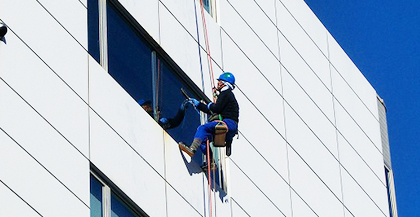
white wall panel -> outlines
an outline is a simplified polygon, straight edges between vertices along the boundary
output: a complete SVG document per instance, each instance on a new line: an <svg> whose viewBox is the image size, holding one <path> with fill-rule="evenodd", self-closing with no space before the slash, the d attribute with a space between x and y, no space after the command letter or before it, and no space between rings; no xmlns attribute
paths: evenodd
<svg viewBox="0 0 420 217"><path fill-rule="evenodd" d="M86 8L87 6L87 1L89 0L79 0Z"/></svg>
<svg viewBox="0 0 420 217"><path fill-rule="evenodd" d="M51 17L51 19L56 19L59 23L61 25L87 50L88 49L87 44L87 10L85 6L80 1L76 0L63 0L59 1L43 0L37 0L54 18Z"/></svg>
<svg viewBox="0 0 420 217"><path fill-rule="evenodd" d="M90 116L91 130L91 142L90 146L91 150L90 154L92 163L102 172L142 209L150 216L166 216L166 210L162 208L156 210L156 207L165 207L165 182L162 175L158 174L160 169L156 167L145 159L142 154L147 151L139 152L135 151L105 123L93 111ZM146 140L143 141L148 148L147 152L153 152L161 146L163 142L157 143L149 142ZM156 158L162 161L163 151L159 154L155 154ZM153 194L153 200L150 199Z"/></svg>
<svg viewBox="0 0 420 217"><path fill-rule="evenodd" d="M311 207L308 206L307 202L303 201L302 198L297 195L296 192L292 192L291 194L291 198L293 202L292 209L293 207L293 216L298 217L312 217L318 216Z"/></svg>
<svg viewBox="0 0 420 217"><path fill-rule="evenodd" d="M167 184L167 189L166 206L168 211L167 212L167 217L191 216L206 216L203 214L203 210L197 210L192 207L190 203L183 198L172 188L168 185ZM163 209L163 207L160 208Z"/></svg>
<svg viewBox="0 0 420 217"><path fill-rule="evenodd" d="M0 91L3 95L0 99L0 112L1 128L12 138L23 147L41 164L53 174L59 180L73 192L83 201L87 204L89 203L89 196L87 192L89 191L88 178L86 174L88 174L88 159L80 153L73 145L60 134L25 102L2 81L0 81ZM0 152L8 156L1 165L8 166L15 164L8 162L9 158L13 158L13 153L5 151ZM9 172L13 173L13 170L3 168L5 172ZM22 174L27 170L23 170Z"/></svg>
<svg viewBox="0 0 420 217"><path fill-rule="evenodd" d="M330 182L316 168L316 163L309 164L323 180L322 182L310 169L306 163L302 161L300 157L294 152L290 151L289 156L290 168L291 186L313 210L319 216L329 216L333 217L338 216L343 216L342 202L340 201L341 197L341 190L336 188L335 195L331 192L335 186L339 188L339 171L336 164L335 169L333 165L325 165L325 169L330 171L328 175L333 178L335 178L336 183ZM314 154L320 161L325 159L325 155L320 154L320 152L313 151ZM295 204L293 199L293 211L301 209L299 203ZM305 215L297 215L300 216L307 216Z"/></svg>
<svg viewBox="0 0 420 217"><path fill-rule="evenodd" d="M13 140L8 136L14 136L5 130L9 135L0 130L0 180L5 184L29 204L43 216L66 216L70 213L73 216L89 217L89 180L88 161L86 160L80 164L75 160L69 159L61 155L57 155L57 151L53 149L43 151L54 158L54 163L61 166L62 171L73 177L70 183L63 175L52 167L50 163L39 157L30 148L31 143L28 143L17 137L13 137ZM76 174L72 168L62 166L66 163L72 163L74 168L78 168ZM37 149L42 149L42 144L33 142ZM50 138L50 142L54 142L50 135L43 138ZM13 207L19 204L9 204ZM18 215L4 215L7 216L20 216ZM66 145L61 145L64 150ZM74 188L76 184L80 188ZM1 209L4 210L4 202ZM2 93L7 92L2 89ZM55 144L60 144L57 140ZM22 147L27 149L23 151ZM72 155L68 152L68 156Z"/></svg>
<svg viewBox="0 0 420 217"><path fill-rule="evenodd" d="M278 53L276 48L274 54L269 50L235 11L230 4L223 0L221 0L221 14L223 21L222 34L223 58L224 68L229 71L236 72L235 76L242 74L246 76L250 74L250 70L255 70L255 68L265 76L276 88L280 90L279 62L275 55ZM240 77L238 79L238 86L242 85ZM251 65L247 68L240 66L244 64ZM265 31L269 31L270 26L263 26L269 29ZM274 25L270 27L274 30ZM247 62L251 61L252 65ZM259 85L257 83L253 85ZM264 88L269 86L263 86Z"/></svg>
<svg viewBox="0 0 420 217"><path fill-rule="evenodd" d="M266 63L271 66L271 70L262 72L258 70L228 37L223 32L223 44L225 69L229 69L235 76L238 88L233 92L237 95L242 91L262 113L266 116L279 132L284 133L284 123L282 115L283 113L282 106L283 99L281 95L282 89L279 63L274 59L267 59ZM242 125L242 118L251 118L254 116L249 116L242 112L246 109L251 109L252 105L249 107L241 105L244 100L238 100L240 108L240 125Z"/></svg>
<svg viewBox="0 0 420 217"><path fill-rule="evenodd" d="M263 10L266 15L267 16L268 16L271 21L271 22L276 23L276 9L275 5L277 0L255 0L256 4Z"/></svg>
<svg viewBox="0 0 420 217"><path fill-rule="evenodd" d="M137 1L129 0L118 0L125 8L141 25L148 33L148 34L152 36L155 41L160 42L159 29L159 15L158 0Z"/></svg>
<svg viewBox="0 0 420 217"><path fill-rule="evenodd" d="M357 153L360 157L358 161L361 157L378 177L384 177L384 170L383 156L363 133L341 106L336 106L337 127L341 134L353 148ZM384 184L386 182L383 180Z"/></svg>
<svg viewBox="0 0 420 217"><path fill-rule="evenodd" d="M297 152L304 160L338 197L340 194L340 188L339 165L337 159L325 147L307 127L296 114L287 107L286 108L286 116L287 138L290 145L295 151L289 149L289 154ZM335 133L331 128L331 137L335 139ZM290 170L294 170L294 168L290 166Z"/></svg>
<svg viewBox="0 0 420 217"><path fill-rule="evenodd" d="M248 153L242 151L242 146L247 144L249 141L258 151L283 177L287 177L287 164L286 162L287 156L284 137L280 134L281 132L275 130L271 124L260 114L242 94L235 94L241 106L241 116L239 124L239 130L241 134L238 140L234 139L232 147L232 155L235 156L236 152L243 153L246 157Z"/></svg>
<svg viewBox="0 0 420 217"><path fill-rule="evenodd" d="M127 142L151 164L161 174L163 174L164 161L163 160L163 130L138 104L110 75L106 73L100 65L93 59L89 56L90 94L90 105L97 114L103 119Z"/></svg>
<svg viewBox="0 0 420 217"><path fill-rule="evenodd" d="M251 216L246 212L247 211L243 209L240 204L239 204L235 201L232 199L231 199L232 201L231 216L238 217L247 216Z"/></svg>
<svg viewBox="0 0 420 217"><path fill-rule="evenodd" d="M323 56L328 56L328 48L326 35L327 31L324 26L303 0L276 0L278 6L286 8L288 12L282 10L278 10L277 13L284 13L284 15L292 13L293 17L296 21L304 30L309 36L316 44L323 54ZM316 54L322 55L320 52Z"/></svg>
<svg viewBox="0 0 420 217"><path fill-rule="evenodd" d="M10 32L7 35L14 33L19 37L59 76L75 91L87 102L87 76L87 61L85 49L65 30L59 25L37 1L24 0L22 1L3 1L0 10L1 18L9 27ZM40 27L44 27L42 32ZM26 64L25 60L22 61Z"/></svg>
<svg viewBox="0 0 420 217"><path fill-rule="evenodd" d="M335 97L339 103L336 103L336 107L344 107L346 111L351 117L358 126L361 133L366 135L364 137L368 138L372 146L376 146L379 152L382 152L382 146L380 132L380 128L378 120L373 116L369 112L359 99L353 93L351 89L347 86L342 78L335 69L332 69L332 73L334 92ZM374 97L370 100L377 101L376 97ZM376 106L376 114L377 112L377 108Z"/></svg>
<svg viewBox="0 0 420 217"><path fill-rule="evenodd" d="M279 174L283 170L287 169L286 146L285 141L279 141L275 144L276 148L271 150L278 155L277 165L282 165L283 168L272 168L276 165L270 165L249 143L241 139L240 143L234 140L231 158L242 170L264 193L281 211L287 216L291 215L289 190L288 179L288 173ZM231 185L236 185L239 183L231 183Z"/></svg>
<svg viewBox="0 0 420 217"><path fill-rule="evenodd" d="M231 209L232 211L231 205L232 201L231 201L229 196L222 190L219 189L221 188L217 188L212 197L213 197L213 210L214 216L222 217L227 216L225 217L230 217L231 215Z"/></svg>
<svg viewBox="0 0 420 217"><path fill-rule="evenodd" d="M183 31L186 31L196 39L197 34L196 23L196 19L194 9L195 9L194 5L199 6L200 1L196 0L192 1L181 1L163 0L159 0L159 11L170 11L171 15L186 29ZM197 17L200 25L201 23L201 16L200 11L197 11ZM161 20L161 25L165 24L165 20ZM163 31L166 27L161 28ZM193 3L196 1L196 4Z"/></svg>
<svg viewBox="0 0 420 217"><path fill-rule="evenodd" d="M0 72L0 77L4 80L39 113L74 146L85 156L88 157L88 108L85 102L70 89L53 71L13 34L9 33L7 37L8 44L3 46L0 55L0 64L2 68ZM18 64L15 61L25 59L24 63Z"/></svg>
<svg viewBox="0 0 420 217"><path fill-rule="evenodd" d="M364 190L377 204L383 210L388 209L387 196L387 190L385 180L385 173L383 163L382 166L381 173L377 174L379 177L376 176L366 164L367 163L363 162L355 152L343 138L342 136L339 136L340 158L342 164L345 169L346 170L342 169L342 173L346 172L351 174L347 176L353 177L358 184L360 188Z"/></svg>
<svg viewBox="0 0 420 217"><path fill-rule="evenodd" d="M224 6L231 6L235 12L232 11L230 15L236 16L236 12L243 18L251 30L257 34L258 36L271 51L275 55L277 59L279 59L278 46L277 33L277 29L275 26L275 18L273 21L268 18L254 0L228 0L228 5ZM227 29L231 23L224 20L223 27ZM270 1L272 2L271 8L274 9L274 2ZM260 45L263 47L265 45Z"/></svg>
<svg viewBox="0 0 420 217"><path fill-rule="evenodd" d="M204 211L204 202L207 197L207 178L204 177L204 174L201 169L201 157L198 152L192 159L186 154L180 151L178 145L169 135L165 133L165 177L168 183L180 194L197 210L201 213L205 212Z"/></svg>
<svg viewBox="0 0 420 217"><path fill-rule="evenodd" d="M357 95L358 96L350 96L353 97L358 97L367 107L375 118L378 119L378 112L376 98L377 95L376 92L359 70L339 45L332 37L329 33L328 38L330 57L332 68L339 72L340 75Z"/></svg>
<svg viewBox="0 0 420 217"><path fill-rule="evenodd" d="M314 135L309 136L316 140L315 136L319 139L332 155L337 159L337 145L335 133L335 127L333 126L334 120L329 121L325 115L328 115L333 118L332 110L332 96L325 92L322 100L322 93L317 96L318 107L313 102L290 76L286 72L283 76L284 84L284 95L287 103L286 108L289 108L287 115L285 118L287 123L286 132L295 132L296 138L300 138L299 133L302 131L308 131L309 134L312 130ZM328 109L329 113L325 114L320 111L319 107ZM294 125L298 123L298 127Z"/></svg>
<svg viewBox="0 0 420 217"><path fill-rule="evenodd" d="M334 115L332 103L332 96L330 91L326 87L303 61L290 45L282 38L280 39L282 62L283 66L282 73L282 78L286 80L283 82L286 101L299 100L293 95L295 90L288 90L290 87L290 85L295 85L295 83L301 87L312 100L319 108L315 108L315 110L321 110L324 114L330 121L330 122L334 123ZM329 77L328 63L326 69ZM300 109L306 109L305 106Z"/></svg>
<svg viewBox="0 0 420 217"><path fill-rule="evenodd" d="M343 199L346 206L348 208L352 215L357 216L373 216L377 217L388 216L389 211L388 213L387 209L381 211L373 202L362 190L353 180L349 175L342 170L343 186ZM387 198L383 197L386 203Z"/></svg>
<svg viewBox="0 0 420 217"><path fill-rule="evenodd" d="M175 19L169 11L162 7L162 10L160 10L161 42L161 46L191 79L199 86L201 86L201 80L200 63L197 42L185 30Z"/></svg>
<svg viewBox="0 0 420 217"><path fill-rule="evenodd" d="M265 216L286 216L280 208L275 206L272 201L270 201L250 179L240 170L243 168L238 168L235 164L231 164L230 171L231 169L231 186L229 189L231 197L251 216L260 216L263 210ZM284 192L285 194L289 194L289 192Z"/></svg>
<svg viewBox="0 0 420 217"><path fill-rule="evenodd" d="M33 217L37 217L42 216L39 214L30 207L24 200L14 193L11 189L7 188L4 184L0 182L0 196L1 194L0 201L1 207L0 212L0 216L18 216Z"/></svg>
<svg viewBox="0 0 420 217"><path fill-rule="evenodd" d="M284 66L294 75L298 72L293 70L296 67L305 68L304 72L307 74L306 79L314 83L319 82L318 87L318 91L325 91L322 89L330 89L331 80L330 77L329 64L327 59L315 45L289 13L283 6L282 4L277 4L278 23L281 34L279 34L280 46L280 57ZM308 75L311 73L316 73L313 75Z"/></svg>

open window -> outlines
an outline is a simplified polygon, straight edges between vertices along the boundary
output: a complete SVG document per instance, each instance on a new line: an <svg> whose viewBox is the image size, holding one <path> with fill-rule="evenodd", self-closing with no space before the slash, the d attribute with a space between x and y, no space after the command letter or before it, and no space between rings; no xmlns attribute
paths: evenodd
<svg viewBox="0 0 420 217"><path fill-rule="evenodd" d="M88 49L93 58L105 69L136 102L140 100L151 100L154 113L151 117L158 121L161 117L171 118L176 115L185 98L181 93L181 88L185 90L190 97L208 100L204 93L195 84L175 63L129 13L125 9L117 0L88 0ZM202 115L190 105L185 114L184 119L178 127L166 130L177 142L182 141L189 144L193 139L196 129L206 117ZM213 148L213 156L219 168L216 177L219 186L224 186L223 175L225 168L225 160L224 149ZM215 0L203 0L204 6L211 15L215 15Z"/></svg>

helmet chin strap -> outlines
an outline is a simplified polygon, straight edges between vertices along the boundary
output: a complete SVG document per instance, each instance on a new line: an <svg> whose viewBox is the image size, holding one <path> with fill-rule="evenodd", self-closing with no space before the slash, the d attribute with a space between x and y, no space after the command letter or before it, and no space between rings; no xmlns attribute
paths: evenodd
<svg viewBox="0 0 420 217"><path fill-rule="evenodd" d="M220 89L223 90L224 90L224 87L229 88L233 90L233 85L228 82L224 81L222 81L223 85L224 86Z"/></svg>

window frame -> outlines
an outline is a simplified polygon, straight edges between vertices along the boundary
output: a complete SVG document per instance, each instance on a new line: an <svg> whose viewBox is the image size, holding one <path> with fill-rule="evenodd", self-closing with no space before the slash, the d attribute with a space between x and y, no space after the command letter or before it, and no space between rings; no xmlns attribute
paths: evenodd
<svg viewBox="0 0 420 217"><path fill-rule="evenodd" d="M91 162L90 166L91 170L89 175L92 176L102 185L102 211L103 217L111 217L111 195L113 194L121 200L136 216L141 217L149 217L149 215L145 212L129 197L116 185L107 177L95 166Z"/></svg>

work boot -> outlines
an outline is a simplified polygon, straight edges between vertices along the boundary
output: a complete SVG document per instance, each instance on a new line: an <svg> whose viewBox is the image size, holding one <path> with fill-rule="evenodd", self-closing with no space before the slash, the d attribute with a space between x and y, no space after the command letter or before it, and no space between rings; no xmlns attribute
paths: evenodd
<svg viewBox="0 0 420 217"><path fill-rule="evenodd" d="M193 142L189 148L185 143L181 142L179 142L179 147L182 151L186 152L191 158L194 155L197 149L201 143L201 140L199 139L194 139Z"/></svg>

